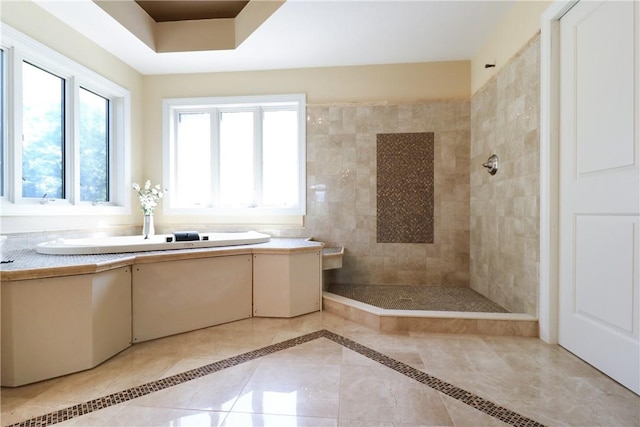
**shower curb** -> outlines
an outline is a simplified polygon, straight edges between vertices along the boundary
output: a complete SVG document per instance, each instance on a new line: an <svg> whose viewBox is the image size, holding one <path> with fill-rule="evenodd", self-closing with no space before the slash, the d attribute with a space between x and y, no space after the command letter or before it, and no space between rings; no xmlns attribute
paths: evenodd
<svg viewBox="0 0 640 427"><path fill-rule="evenodd" d="M323 310L376 330L386 332L417 332L459 334L469 334L503 336L514 336L539 338L538 318L524 314L510 313L491 313L439 311L401 310L390 310L377 307L324 291L323 296Z"/></svg>

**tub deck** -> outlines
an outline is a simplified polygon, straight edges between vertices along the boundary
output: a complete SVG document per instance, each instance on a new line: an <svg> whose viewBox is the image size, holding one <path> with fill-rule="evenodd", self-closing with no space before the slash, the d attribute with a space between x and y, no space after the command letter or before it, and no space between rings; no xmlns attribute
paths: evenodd
<svg viewBox="0 0 640 427"><path fill-rule="evenodd" d="M185 249L231 246L265 243L271 241L269 235L252 231L246 232L201 233L198 240L177 241L173 234L166 234L156 235L146 238L142 235L136 236L118 236L93 238L59 239L42 243L36 246L36 252L43 254L64 255L110 254Z"/></svg>

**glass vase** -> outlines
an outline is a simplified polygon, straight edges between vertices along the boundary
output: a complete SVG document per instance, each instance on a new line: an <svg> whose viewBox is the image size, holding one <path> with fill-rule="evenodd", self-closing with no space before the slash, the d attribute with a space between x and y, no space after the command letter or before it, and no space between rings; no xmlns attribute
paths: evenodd
<svg viewBox="0 0 640 427"><path fill-rule="evenodd" d="M147 239L155 234L153 215L144 215L142 234L144 237L144 239Z"/></svg>

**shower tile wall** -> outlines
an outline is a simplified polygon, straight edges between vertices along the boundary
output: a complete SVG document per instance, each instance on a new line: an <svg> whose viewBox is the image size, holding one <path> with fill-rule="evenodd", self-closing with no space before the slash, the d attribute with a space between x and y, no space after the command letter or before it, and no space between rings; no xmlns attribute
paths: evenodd
<svg viewBox="0 0 640 427"><path fill-rule="evenodd" d="M329 281L337 283L400 285L438 285L469 286L469 178L470 105L468 101L443 101L396 105L308 105L307 110L307 184L308 192L306 233L329 244L336 244L346 247L342 269L330 271ZM377 133L408 133L434 132L434 243L377 243L376 224L376 145Z"/></svg>
<svg viewBox="0 0 640 427"><path fill-rule="evenodd" d="M470 284L472 288L512 312L537 315L539 268L539 70L540 36L536 36L520 50L494 79L471 98L471 202L470 213L471 235ZM495 176L489 175L481 165L493 153L498 155L501 167Z"/></svg>

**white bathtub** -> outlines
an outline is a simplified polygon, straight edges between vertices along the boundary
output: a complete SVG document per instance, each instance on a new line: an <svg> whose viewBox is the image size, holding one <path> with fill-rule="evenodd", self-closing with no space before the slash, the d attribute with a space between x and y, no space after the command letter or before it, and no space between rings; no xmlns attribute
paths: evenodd
<svg viewBox="0 0 640 427"><path fill-rule="evenodd" d="M172 234L155 235L145 239L143 235L135 236L118 236L93 238L59 239L39 244L36 248L37 252L43 254L72 255L120 253L165 250L230 246L263 243L270 241L269 235L252 231L247 232L201 233L200 240L184 241L176 241ZM167 241L170 237L171 241Z"/></svg>

